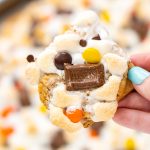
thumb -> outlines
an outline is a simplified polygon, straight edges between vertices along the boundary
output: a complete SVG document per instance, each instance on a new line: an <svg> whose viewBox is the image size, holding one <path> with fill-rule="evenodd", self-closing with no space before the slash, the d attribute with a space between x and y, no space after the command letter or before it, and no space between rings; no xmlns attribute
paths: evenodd
<svg viewBox="0 0 150 150"><path fill-rule="evenodd" d="M128 77L130 81L131 80L133 84L133 85L137 92L148 100L150 100L150 72L149 72L146 70L140 67L136 67L138 66L131 68L128 73Z"/></svg>

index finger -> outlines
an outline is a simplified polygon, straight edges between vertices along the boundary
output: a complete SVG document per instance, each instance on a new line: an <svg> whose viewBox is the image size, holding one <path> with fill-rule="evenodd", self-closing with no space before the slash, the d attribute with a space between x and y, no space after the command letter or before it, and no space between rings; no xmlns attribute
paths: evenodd
<svg viewBox="0 0 150 150"><path fill-rule="evenodd" d="M150 71L150 53L145 53L141 54L136 54L132 56L131 55L131 60L134 65L141 67L149 71Z"/></svg>

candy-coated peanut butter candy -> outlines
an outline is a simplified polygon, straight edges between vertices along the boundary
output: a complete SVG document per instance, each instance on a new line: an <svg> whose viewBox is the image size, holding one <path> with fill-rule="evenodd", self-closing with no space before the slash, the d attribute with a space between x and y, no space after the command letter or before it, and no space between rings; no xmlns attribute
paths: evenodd
<svg viewBox="0 0 150 150"><path fill-rule="evenodd" d="M45 113L47 112L47 110L45 106L43 105L41 105L39 109L40 109L40 112Z"/></svg>
<svg viewBox="0 0 150 150"><path fill-rule="evenodd" d="M101 55L99 51L97 49L93 48L89 48L85 49L85 50L82 54L82 56L85 60L86 62L91 63L99 63L101 59Z"/></svg>
<svg viewBox="0 0 150 150"><path fill-rule="evenodd" d="M73 123L77 123L77 122L81 121L81 120L83 117L83 111L81 109L77 109L73 111L65 111L64 113Z"/></svg>
<svg viewBox="0 0 150 150"><path fill-rule="evenodd" d="M135 148L136 146L134 139L130 138L129 138L127 139L126 140L124 144L125 148L125 149L129 150L133 150L137 148Z"/></svg>
<svg viewBox="0 0 150 150"><path fill-rule="evenodd" d="M108 11L107 10L103 10L100 14L100 19L101 19L107 23L111 22L110 21L110 15Z"/></svg>
<svg viewBox="0 0 150 150"><path fill-rule="evenodd" d="M6 106L8 107L4 108L4 111L3 109L1 113L0 111L0 116L2 116L4 118L8 116L11 112L16 111L14 110L16 109L11 106Z"/></svg>
<svg viewBox="0 0 150 150"><path fill-rule="evenodd" d="M15 130L11 127L6 127L8 128L2 128L1 131L2 135L6 137L7 137L13 133L14 131Z"/></svg>

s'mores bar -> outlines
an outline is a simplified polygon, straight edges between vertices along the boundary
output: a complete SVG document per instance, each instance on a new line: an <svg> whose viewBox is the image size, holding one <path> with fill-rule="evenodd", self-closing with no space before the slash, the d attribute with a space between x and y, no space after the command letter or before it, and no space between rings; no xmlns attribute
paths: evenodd
<svg viewBox="0 0 150 150"><path fill-rule="evenodd" d="M26 71L26 75L29 81L33 84L37 84L41 101L46 107L49 110L50 120L53 124L71 132L78 130L83 127L89 127L95 122L107 121L113 117L117 109L118 101L130 92L132 91L133 87L127 76L128 71L132 66L130 60L118 44L111 40L107 32L102 26L98 16L92 11L85 11L78 15L65 33L55 37L52 43L36 58L32 55L27 56L28 64Z"/></svg>

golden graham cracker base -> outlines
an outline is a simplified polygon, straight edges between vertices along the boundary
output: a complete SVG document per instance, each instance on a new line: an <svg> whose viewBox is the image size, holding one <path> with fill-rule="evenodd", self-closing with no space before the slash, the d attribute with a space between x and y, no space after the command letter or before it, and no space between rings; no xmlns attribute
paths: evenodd
<svg viewBox="0 0 150 150"><path fill-rule="evenodd" d="M52 92L50 92L52 88L56 85L56 82L60 81L60 77L56 74L44 74L40 79L38 86L38 90L40 99L41 101L48 110L48 106L49 100L51 95L49 94Z"/></svg>
<svg viewBox="0 0 150 150"><path fill-rule="evenodd" d="M84 128L87 128L91 126L92 124L93 126L94 121L92 121L92 119L90 117L89 113L85 112L84 113L84 117L82 121L81 122Z"/></svg>
<svg viewBox="0 0 150 150"><path fill-rule="evenodd" d="M124 74L122 81L121 81L117 96L117 100L119 101L120 100L127 95L134 89L132 84L130 80L128 78L128 71ZM133 67L134 66L130 61L128 64L128 70Z"/></svg>

